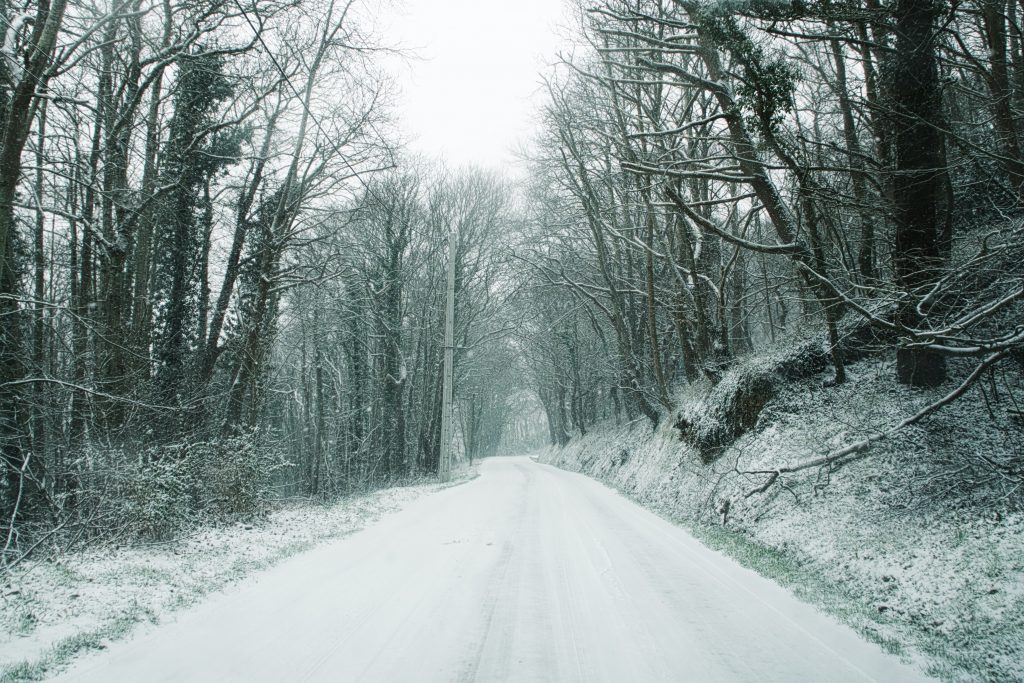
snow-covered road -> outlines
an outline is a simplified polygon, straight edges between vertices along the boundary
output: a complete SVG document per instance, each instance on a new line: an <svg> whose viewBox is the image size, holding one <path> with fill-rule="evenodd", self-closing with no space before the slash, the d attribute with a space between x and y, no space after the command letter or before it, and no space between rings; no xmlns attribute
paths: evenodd
<svg viewBox="0 0 1024 683"><path fill-rule="evenodd" d="M286 561L133 640L114 645L79 662L59 680L81 682L238 681L247 683L317 681L616 681L770 682L917 681L926 679L768 581L700 545L686 533L590 479L517 457L484 461L479 479L423 498L368 529Z"/></svg>

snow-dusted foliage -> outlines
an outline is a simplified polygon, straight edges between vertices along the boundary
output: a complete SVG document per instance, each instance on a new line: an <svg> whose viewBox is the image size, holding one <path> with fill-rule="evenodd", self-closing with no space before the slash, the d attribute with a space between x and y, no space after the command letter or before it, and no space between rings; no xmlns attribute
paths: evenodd
<svg viewBox="0 0 1024 683"><path fill-rule="evenodd" d="M182 443L144 450L141 455L119 450L92 449L83 455L87 462L79 465L89 475L79 477L74 490L64 495L58 503L66 516L64 523L74 529L79 541L97 540L142 541L168 540L199 525L238 519L252 520L261 517L267 512L277 474L289 465L280 452L259 442L255 434L193 443ZM58 536L57 543L66 542L74 537Z"/></svg>

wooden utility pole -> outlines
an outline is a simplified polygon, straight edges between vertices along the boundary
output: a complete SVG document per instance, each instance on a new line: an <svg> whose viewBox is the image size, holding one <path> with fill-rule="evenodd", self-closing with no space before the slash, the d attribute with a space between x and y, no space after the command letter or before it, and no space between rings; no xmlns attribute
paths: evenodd
<svg viewBox="0 0 1024 683"><path fill-rule="evenodd" d="M447 296L445 324L443 386L442 422L439 464L439 477L442 482L449 482L451 475L451 444L453 432L452 427L454 327L455 279L455 260L456 234L452 229L449 234Z"/></svg>

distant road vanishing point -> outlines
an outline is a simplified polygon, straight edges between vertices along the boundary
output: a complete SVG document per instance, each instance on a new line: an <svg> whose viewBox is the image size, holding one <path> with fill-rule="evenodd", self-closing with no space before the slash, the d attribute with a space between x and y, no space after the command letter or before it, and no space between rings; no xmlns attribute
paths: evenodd
<svg viewBox="0 0 1024 683"><path fill-rule="evenodd" d="M81 660L57 680L81 683L381 681L692 681L696 683L919 681L929 680L774 584L701 545L685 532L594 481L523 458L490 459L482 463L479 479L424 497L371 527L281 563L136 638Z"/></svg>

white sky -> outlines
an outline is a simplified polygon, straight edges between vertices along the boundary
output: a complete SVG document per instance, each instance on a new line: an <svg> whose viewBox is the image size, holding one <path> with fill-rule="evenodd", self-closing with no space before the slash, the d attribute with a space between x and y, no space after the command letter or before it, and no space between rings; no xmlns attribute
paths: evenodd
<svg viewBox="0 0 1024 683"><path fill-rule="evenodd" d="M420 57L396 62L391 68L402 91L396 95L396 117L412 152L446 160L450 166L475 165L500 171L515 163L514 152L518 144L529 140L534 129L534 113L540 101L540 75L555 58L561 44L559 28L565 25L563 0L396 0L393 16L382 21L385 44L403 46Z"/></svg>

